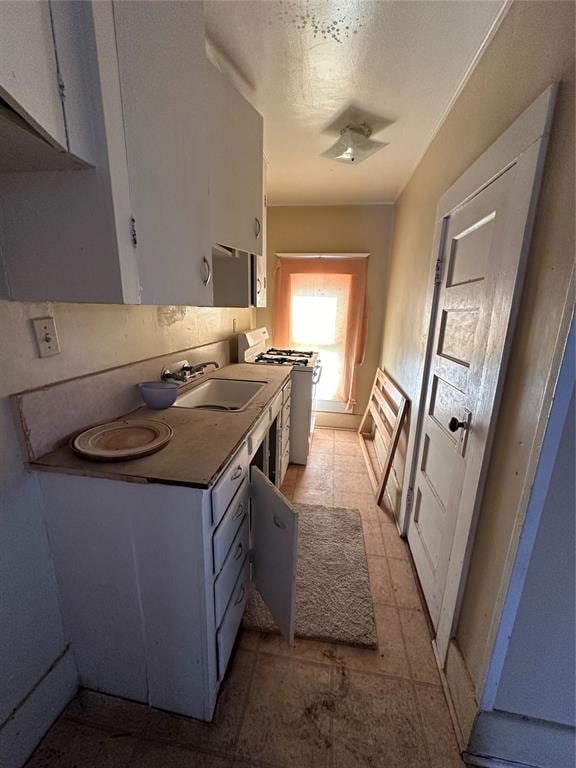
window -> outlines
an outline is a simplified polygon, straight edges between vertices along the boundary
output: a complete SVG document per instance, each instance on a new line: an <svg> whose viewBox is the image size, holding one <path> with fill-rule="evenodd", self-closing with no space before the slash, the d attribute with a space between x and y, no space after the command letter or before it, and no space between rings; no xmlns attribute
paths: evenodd
<svg viewBox="0 0 576 768"><path fill-rule="evenodd" d="M323 368L322 375L317 388L317 398L321 401L333 401L345 403L347 399L344 384L346 343L346 334L351 277L347 275L326 275L292 274L290 280L290 347L319 351Z"/></svg>
<svg viewBox="0 0 576 768"><path fill-rule="evenodd" d="M355 404L355 368L362 360L365 340L366 318L366 280L367 258L349 258L339 255L335 258L319 257L311 258L292 255L279 259L276 275L276 298L274 314L274 344L278 347L286 347L319 352L323 368L317 391L318 399L332 405L331 410L352 410Z"/></svg>

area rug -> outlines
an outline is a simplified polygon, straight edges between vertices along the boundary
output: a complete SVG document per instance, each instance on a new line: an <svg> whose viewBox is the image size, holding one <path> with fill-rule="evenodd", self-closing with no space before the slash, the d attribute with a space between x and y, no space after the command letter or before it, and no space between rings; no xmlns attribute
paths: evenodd
<svg viewBox="0 0 576 768"><path fill-rule="evenodd" d="M299 513L299 526L295 633L297 637L373 648L377 647L377 637L362 524L359 510L301 504L294 504ZM258 592L254 588L248 599L243 621L244 628L273 633L279 632L269 611Z"/></svg>

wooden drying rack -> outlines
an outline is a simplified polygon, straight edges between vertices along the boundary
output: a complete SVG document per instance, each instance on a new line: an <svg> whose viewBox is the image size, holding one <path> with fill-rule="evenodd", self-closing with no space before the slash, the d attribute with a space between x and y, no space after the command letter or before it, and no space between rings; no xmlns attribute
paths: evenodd
<svg viewBox="0 0 576 768"><path fill-rule="evenodd" d="M377 369L368 405L358 429L358 436L376 498L376 503L380 504L389 478L394 458L408 406L408 399L385 371ZM370 450L370 443L374 444L376 434L382 440L386 453L381 468L374 449Z"/></svg>

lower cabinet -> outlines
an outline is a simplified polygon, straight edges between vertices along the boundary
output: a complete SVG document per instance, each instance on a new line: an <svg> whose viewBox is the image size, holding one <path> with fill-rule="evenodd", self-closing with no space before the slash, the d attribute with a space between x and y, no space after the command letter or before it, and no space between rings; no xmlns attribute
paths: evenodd
<svg viewBox="0 0 576 768"><path fill-rule="evenodd" d="M203 720L210 721L251 588L258 588L286 641L293 642L298 514L267 475L274 469L264 456L271 441L269 433L250 453L244 443L210 490L155 484L144 484L52 473L40 473L48 534L56 571L65 629L83 686Z"/></svg>

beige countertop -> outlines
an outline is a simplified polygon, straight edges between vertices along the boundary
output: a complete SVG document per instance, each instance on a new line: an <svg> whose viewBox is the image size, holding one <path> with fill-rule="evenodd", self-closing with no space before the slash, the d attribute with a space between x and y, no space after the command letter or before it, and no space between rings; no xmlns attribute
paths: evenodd
<svg viewBox="0 0 576 768"><path fill-rule="evenodd" d="M217 370L201 379L220 378L262 381L267 382L254 401L244 411L224 412L173 407L163 410L153 410L143 407L129 413L123 419L139 417L163 421L174 429L174 436L168 444L155 454L134 460L119 462L98 462L85 459L70 448L69 442L31 462L29 466L36 470L60 472L127 481L174 484L205 488L213 484L257 421L264 409L268 406L287 380L292 370L291 366L259 366L251 364L233 364ZM188 391L191 387L186 386L182 391Z"/></svg>

